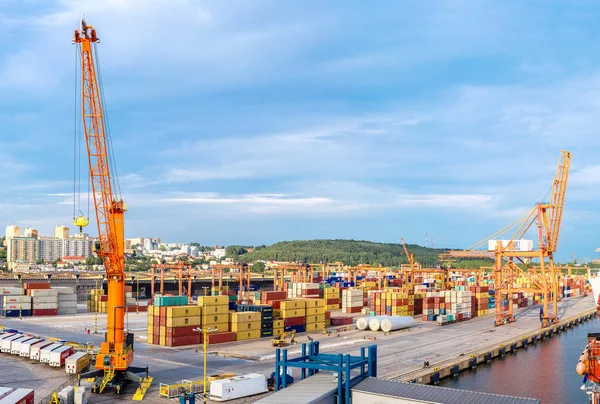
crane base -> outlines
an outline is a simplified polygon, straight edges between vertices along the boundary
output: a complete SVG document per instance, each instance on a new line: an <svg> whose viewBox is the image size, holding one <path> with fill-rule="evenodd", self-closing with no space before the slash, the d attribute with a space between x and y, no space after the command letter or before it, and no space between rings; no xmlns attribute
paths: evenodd
<svg viewBox="0 0 600 404"><path fill-rule="evenodd" d="M115 372L105 374L105 370L96 370L80 374L80 379L93 378L91 389L92 393L101 393L105 392L107 387L111 387L116 394L123 394L127 391L127 387L131 384L137 384L136 388L142 387L143 380L148 378L148 368L134 367L130 367L125 371L113 371ZM146 376L141 376L143 374Z"/></svg>

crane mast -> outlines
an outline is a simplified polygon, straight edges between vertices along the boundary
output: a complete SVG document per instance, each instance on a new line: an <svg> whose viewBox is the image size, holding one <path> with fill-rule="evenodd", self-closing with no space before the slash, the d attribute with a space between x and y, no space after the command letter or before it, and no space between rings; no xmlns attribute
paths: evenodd
<svg viewBox="0 0 600 404"><path fill-rule="evenodd" d="M133 361L133 335L124 336L125 302L124 286L125 278L124 251L124 214L126 207L120 198L115 197L111 179L108 148L109 144L105 130L102 101L94 59L94 47L99 41L95 29L82 19L80 29L75 30L73 43L79 44L81 60L81 107L84 133L88 159L91 184L99 236L99 249L98 254L102 257L108 280L107 326L106 341L101 344L100 352L96 359L96 368L106 372L125 371Z"/></svg>

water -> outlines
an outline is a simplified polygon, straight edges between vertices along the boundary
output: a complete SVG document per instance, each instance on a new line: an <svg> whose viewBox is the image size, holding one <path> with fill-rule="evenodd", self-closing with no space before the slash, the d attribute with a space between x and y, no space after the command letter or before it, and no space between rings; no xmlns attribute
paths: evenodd
<svg viewBox="0 0 600 404"><path fill-rule="evenodd" d="M583 378L574 371L580 355L587 342L587 333L592 332L600 332L600 320L594 318L567 331L523 349L519 349L516 354L509 354L501 359L494 359L490 365L478 365L476 369L463 372L455 379L451 378L445 378L440 382L440 386L492 393L535 398L540 399L543 404L589 404L588 397L580 388Z"/></svg>

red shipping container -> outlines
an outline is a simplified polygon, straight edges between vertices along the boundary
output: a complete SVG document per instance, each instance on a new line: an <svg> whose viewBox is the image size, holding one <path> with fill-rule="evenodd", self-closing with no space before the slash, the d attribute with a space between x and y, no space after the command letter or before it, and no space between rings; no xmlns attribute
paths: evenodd
<svg viewBox="0 0 600 404"><path fill-rule="evenodd" d="M35 309L32 311L32 315L35 316L56 316L58 313L58 309Z"/></svg>
<svg viewBox="0 0 600 404"><path fill-rule="evenodd" d="M290 318L284 319L284 325L285 327L299 325L305 324L305 317L292 317L294 318Z"/></svg>
<svg viewBox="0 0 600 404"><path fill-rule="evenodd" d="M332 304L338 304L340 303L340 299L338 298L333 298L331 299L326 299L326 303L327 305Z"/></svg>
<svg viewBox="0 0 600 404"><path fill-rule="evenodd" d="M13 404L34 404L34 390L20 388L13 391L13 392L3 398L2 401Z"/></svg>
<svg viewBox="0 0 600 404"><path fill-rule="evenodd" d="M166 326L166 317L160 317L159 326L164 326L162 327Z"/></svg>
<svg viewBox="0 0 600 404"><path fill-rule="evenodd" d="M346 313L360 313L362 309L362 307L346 307L345 310Z"/></svg>
<svg viewBox="0 0 600 404"><path fill-rule="evenodd" d="M350 325L353 323L353 319L350 317L332 317L331 320L331 325L334 326Z"/></svg>
<svg viewBox="0 0 600 404"><path fill-rule="evenodd" d="M166 333L167 337L179 337L193 335L200 335L200 333L193 330L199 328L198 326L186 326L184 327L167 327L166 329Z"/></svg>
<svg viewBox="0 0 600 404"><path fill-rule="evenodd" d="M98 301L103 302L107 302L108 300L108 296L106 295L99 295L98 297Z"/></svg>
<svg viewBox="0 0 600 404"><path fill-rule="evenodd" d="M266 292L262 292L261 296L262 300L268 301L275 300L283 300L287 298L287 293L284 291L270 291Z"/></svg>
<svg viewBox="0 0 600 404"><path fill-rule="evenodd" d="M130 285L125 285L124 290L125 288L125 292L133 292L133 287Z"/></svg>
<svg viewBox="0 0 600 404"><path fill-rule="evenodd" d="M275 301L270 301L268 304L272 305L273 309L280 309L280 302L283 300L273 300Z"/></svg>
<svg viewBox="0 0 600 404"><path fill-rule="evenodd" d="M330 319L331 312L330 311L326 311L325 313L325 317L326 319Z"/></svg>
<svg viewBox="0 0 600 404"><path fill-rule="evenodd" d="M155 336L159 336L160 334L160 327L154 327L153 330L153 335Z"/></svg>
<svg viewBox="0 0 600 404"><path fill-rule="evenodd" d="M167 317L167 307L160 307L159 313L160 311L160 317L163 318Z"/></svg>
<svg viewBox="0 0 600 404"><path fill-rule="evenodd" d="M209 333L207 336L207 343L210 344L222 343L233 342L236 340L236 336L235 332L219 332L215 333Z"/></svg>
<svg viewBox="0 0 600 404"><path fill-rule="evenodd" d="M201 337L199 333L195 335L191 335L176 337L169 337L167 334L166 341L166 346L171 347L191 345L200 344L201 342Z"/></svg>
<svg viewBox="0 0 600 404"><path fill-rule="evenodd" d="M147 312L148 308L148 306L140 305L139 307L139 311L142 312Z"/></svg>
<svg viewBox="0 0 600 404"><path fill-rule="evenodd" d="M46 290L51 288L51 286L49 282L34 282L36 283L29 282L25 282L23 285L24 289L39 289Z"/></svg>

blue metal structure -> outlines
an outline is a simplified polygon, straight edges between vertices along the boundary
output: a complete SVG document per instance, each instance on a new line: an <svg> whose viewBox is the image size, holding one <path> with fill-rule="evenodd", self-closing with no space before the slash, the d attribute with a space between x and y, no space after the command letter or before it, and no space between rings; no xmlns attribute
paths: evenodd
<svg viewBox="0 0 600 404"><path fill-rule="evenodd" d="M288 368L301 368L301 379L311 376L320 371L329 371L337 373L338 389L337 404L349 404L351 396L350 388L367 377L377 377L377 346L373 345L366 347L361 347L361 356L352 356L348 354L319 354L319 341L311 341L308 345L303 343L300 357L289 359L287 349L276 348L275 377L275 392L287 387L287 378L281 376L287 374ZM353 369L358 371L353 374Z"/></svg>

